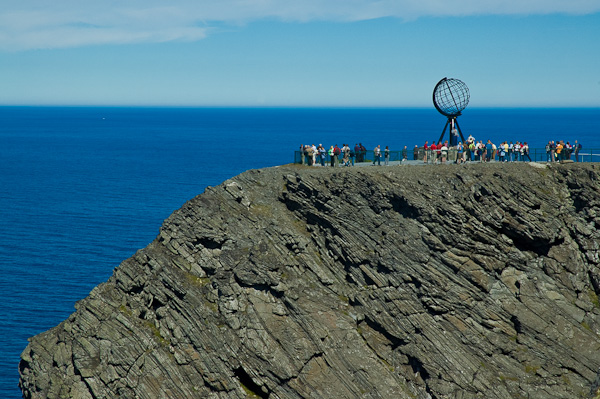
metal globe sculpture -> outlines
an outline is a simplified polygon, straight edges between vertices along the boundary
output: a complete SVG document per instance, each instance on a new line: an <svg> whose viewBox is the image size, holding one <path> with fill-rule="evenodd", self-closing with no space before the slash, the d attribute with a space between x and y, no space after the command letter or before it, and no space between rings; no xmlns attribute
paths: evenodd
<svg viewBox="0 0 600 399"><path fill-rule="evenodd" d="M460 80L452 78L444 78L436 84L433 94L433 101L437 110L444 115L450 117L461 115L461 111L465 109L469 102L470 96L469 90L465 83Z"/></svg>
<svg viewBox="0 0 600 399"><path fill-rule="evenodd" d="M446 130L449 124L451 125L450 146L456 146L458 138L456 134L451 134L456 132L455 125L460 136L463 142L465 141L461 130L456 119L468 105L470 98L470 93L468 88L465 83L460 80L452 78L442 78L436 85L433 92L433 102L436 109L448 119L439 141L442 141Z"/></svg>

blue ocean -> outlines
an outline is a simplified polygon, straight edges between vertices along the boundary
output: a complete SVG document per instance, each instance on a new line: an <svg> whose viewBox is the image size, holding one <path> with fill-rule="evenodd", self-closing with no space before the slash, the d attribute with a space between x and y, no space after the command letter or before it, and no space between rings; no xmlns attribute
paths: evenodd
<svg viewBox="0 0 600 399"><path fill-rule="evenodd" d="M249 169L269 167L294 162L294 153L301 144L352 145L361 142L368 150L378 145L396 150L438 140L447 120L434 109L320 108L130 108L108 107L0 107L0 398L11 399L22 397L18 388L19 356L30 337L57 325L74 311L74 304L111 275L114 268L156 237L163 220L187 201L212 186ZM485 141L527 141L531 148L543 148L547 140L579 141L586 152L600 155L600 109L474 109L466 109L458 119L463 133Z"/></svg>

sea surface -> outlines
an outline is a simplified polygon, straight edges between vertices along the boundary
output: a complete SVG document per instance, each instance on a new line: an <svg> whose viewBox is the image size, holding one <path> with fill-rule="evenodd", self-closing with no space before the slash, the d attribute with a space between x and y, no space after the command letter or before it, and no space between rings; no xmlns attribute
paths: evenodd
<svg viewBox="0 0 600 399"><path fill-rule="evenodd" d="M190 199L215 185L246 170L291 163L300 144L335 145L363 143L368 150L380 145L398 151L405 145L409 148L438 139L447 120L434 109L320 108L128 108L110 107L0 107L0 398L13 399L22 397L18 388L18 362L28 338L56 326L73 312L75 302L85 297L97 284L105 282L119 264L155 238L164 219ZM527 141L532 148L543 148L548 140L580 141L586 151L594 149L600 156L600 109L474 109L466 109L458 119L463 133L485 141Z"/></svg>

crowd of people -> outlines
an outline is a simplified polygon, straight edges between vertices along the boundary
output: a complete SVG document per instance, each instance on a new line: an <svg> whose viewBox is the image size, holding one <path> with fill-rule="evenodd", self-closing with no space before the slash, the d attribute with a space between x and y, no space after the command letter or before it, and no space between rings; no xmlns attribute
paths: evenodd
<svg viewBox="0 0 600 399"><path fill-rule="evenodd" d="M426 141L423 147L423 158L424 162L440 163L451 161L458 163L465 162L488 162L492 161L507 162L527 161L531 162L529 143L516 141L516 143L504 141L498 145L489 140L485 143L482 141L477 141L470 135L464 144L459 142L456 146L449 146L447 141L445 142L432 143L431 145ZM582 147L576 140L573 146L569 143L549 141L546 148L546 162L556 162L571 159L572 155L575 154L575 161L579 162L579 152Z"/></svg>
<svg viewBox="0 0 600 399"><path fill-rule="evenodd" d="M356 162L366 162L368 150L360 142L351 148L348 144L344 144L340 147L336 144L327 149L322 144L316 145L300 145L301 162L310 166L325 166L327 162L331 167L342 166L354 166ZM389 164L390 149L387 145L383 151L379 144L373 151L374 158L373 164L381 165L381 159L383 156L385 165Z"/></svg>
<svg viewBox="0 0 600 399"><path fill-rule="evenodd" d="M582 148L582 146L576 139L573 145L571 145L568 140L566 143L562 140L557 143L554 141L549 141L545 148L547 156L547 162L551 162L564 160L571 159L571 156L574 152L575 156L575 162L579 162L579 152Z"/></svg>
<svg viewBox="0 0 600 399"><path fill-rule="evenodd" d="M333 167L340 166L354 166L356 162L366 162L368 150L361 143L357 143L353 148L347 144L343 144L340 148L337 144L331 146L327 151L322 144L316 145L300 145L301 163L311 166L324 166L328 164ZM373 149L373 164L381 165L382 157L385 165L389 165L390 159L390 150L388 145L382 150L380 144ZM404 146L402 152L402 160L407 160L408 153L407 146Z"/></svg>
<svg viewBox="0 0 600 399"><path fill-rule="evenodd" d="M477 141L470 135L464 144L459 142L456 146L449 146L447 141L443 143L439 141L436 145L435 140L431 145L426 141L423 147L424 155L423 159L425 162L438 163L442 163L449 161L458 163L465 162L484 162L497 161L501 162L532 161L529 152L529 146L527 142L509 142L505 141L498 145L494 144L489 140L485 143L482 141Z"/></svg>
<svg viewBox="0 0 600 399"><path fill-rule="evenodd" d="M500 144L496 145L489 140L485 143L475 140L472 135L465 142L452 146L448 142L434 141L430 144L427 140L422 147L415 145L413 152L413 160L421 160L427 163L441 163L486 162L495 161L504 162L531 161L529 146L527 142L510 142L504 141ZM340 147L336 144L327 149L322 144L316 145L300 145L301 160L302 164L324 166L328 164L333 167L340 166L352 166L357 162L367 162L367 149L359 142L354 147L344 144ZM572 144L562 141L549 141L545 148L547 162L556 162L571 159L574 154L574 160L579 163L579 152L583 146L576 141ZM385 165L389 164L391 151L387 145L383 150L378 144L372 151L373 159L369 159L373 165L381 165L383 159ZM408 149L405 145L398 155L397 160L404 161L408 159Z"/></svg>

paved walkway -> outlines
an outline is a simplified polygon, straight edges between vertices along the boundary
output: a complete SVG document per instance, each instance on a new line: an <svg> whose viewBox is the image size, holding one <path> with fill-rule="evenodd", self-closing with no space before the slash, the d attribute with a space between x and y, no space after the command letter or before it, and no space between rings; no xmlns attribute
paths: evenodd
<svg viewBox="0 0 600 399"><path fill-rule="evenodd" d="M407 160L405 161L390 161L388 166L396 166L415 165L419 166L428 165L434 165L431 163L425 163L421 160ZM371 167L378 166L377 164L373 165L372 161L367 162L355 163L354 167ZM537 163L544 164L549 163L544 161L534 161L530 162L526 161L512 161L506 163ZM474 161L464 162L467 164L473 164L484 163L486 162ZM502 162L494 160L487 162L490 163L504 163ZM559 162L561 163L574 162L571 160ZM325 167L331 167L329 163L325 163ZM385 164L382 160L381 167L385 167ZM454 162L447 162L444 164L454 164ZM340 163L338 167L344 167Z"/></svg>
<svg viewBox="0 0 600 399"><path fill-rule="evenodd" d="M404 161L390 161L388 166L392 166L411 165L425 165L425 163L421 160L408 160ZM368 162L355 163L355 166L363 167L366 166L377 166L377 164L373 165L372 161ZM381 166L385 166L385 163L382 159Z"/></svg>
<svg viewBox="0 0 600 399"><path fill-rule="evenodd" d="M415 165L427 165L421 160L407 160L405 161L390 161L388 166L394 166ZM355 163L354 166L357 167L367 167L378 166L377 164L373 165L372 161L367 161L369 162L365 162ZM384 161L382 159L381 165L382 167L386 166ZM329 163L325 163L325 167L331 167ZM339 167L343 167L340 162ZM446 163L450 164L450 162Z"/></svg>

